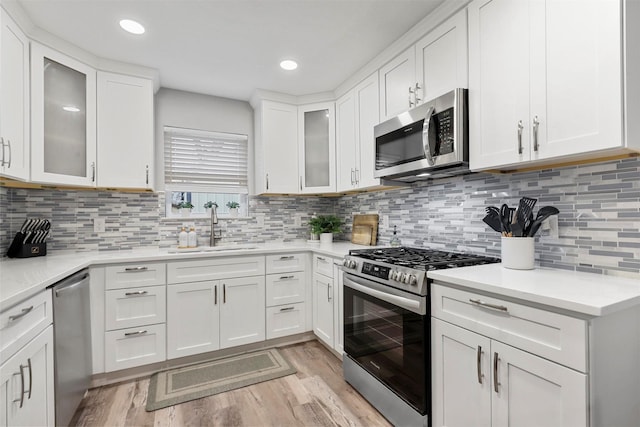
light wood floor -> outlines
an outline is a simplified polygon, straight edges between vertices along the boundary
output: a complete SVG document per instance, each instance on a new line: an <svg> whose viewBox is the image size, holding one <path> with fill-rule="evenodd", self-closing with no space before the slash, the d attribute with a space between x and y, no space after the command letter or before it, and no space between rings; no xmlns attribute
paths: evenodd
<svg viewBox="0 0 640 427"><path fill-rule="evenodd" d="M280 348L281 352L298 370L296 374L151 412L145 412L149 378L94 389L90 390L74 417L72 425L87 426L304 426L391 426L386 420L343 379L341 362L316 340Z"/></svg>

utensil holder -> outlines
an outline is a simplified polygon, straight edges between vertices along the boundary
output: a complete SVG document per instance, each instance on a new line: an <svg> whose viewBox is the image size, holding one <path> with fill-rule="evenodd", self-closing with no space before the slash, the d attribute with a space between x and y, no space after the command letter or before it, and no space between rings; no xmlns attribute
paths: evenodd
<svg viewBox="0 0 640 427"><path fill-rule="evenodd" d="M535 257L535 249L534 245L535 239L532 237L501 237L501 252L502 266L509 269L526 270L534 269Z"/></svg>

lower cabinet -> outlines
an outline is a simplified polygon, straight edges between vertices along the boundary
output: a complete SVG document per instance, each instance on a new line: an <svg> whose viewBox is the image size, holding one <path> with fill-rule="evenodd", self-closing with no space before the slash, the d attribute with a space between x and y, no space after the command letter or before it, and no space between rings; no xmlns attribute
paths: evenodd
<svg viewBox="0 0 640 427"><path fill-rule="evenodd" d="M167 358L171 359L265 340L265 276L244 277L200 282L173 284L167 285Z"/></svg>
<svg viewBox="0 0 640 427"><path fill-rule="evenodd" d="M306 329L306 307L304 302L270 307L266 307L266 339L278 338L304 332Z"/></svg>
<svg viewBox="0 0 640 427"><path fill-rule="evenodd" d="M587 426L587 375L558 364L438 319L432 319L433 394L433 426L460 426Z"/></svg>
<svg viewBox="0 0 640 427"><path fill-rule="evenodd" d="M333 279L318 273L314 273L313 278L313 330L316 336L323 341L330 347L334 348L334 312L333 289Z"/></svg>
<svg viewBox="0 0 640 427"><path fill-rule="evenodd" d="M43 331L0 366L0 425L7 426L51 426L55 424L54 413L54 381L53 326L50 325Z"/></svg>
<svg viewBox="0 0 640 427"><path fill-rule="evenodd" d="M109 331L105 332L105 371L108 372L164 361L166 358L166 337L165 324L157 324L155 325L147 325L124 329Z"/></svg>

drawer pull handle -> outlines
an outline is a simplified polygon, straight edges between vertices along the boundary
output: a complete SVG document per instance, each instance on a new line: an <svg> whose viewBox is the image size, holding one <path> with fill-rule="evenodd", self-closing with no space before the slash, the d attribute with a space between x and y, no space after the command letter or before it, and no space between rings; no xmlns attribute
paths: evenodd
<svg viewBox="0 0 640 427"><path fill-rule="evenodd" d="M22 408L24 401L25 388L24 379L24 375L23 370L24 366L20 364L20 372L18 373L12 374L15 376L20 375L21 379L21 386L20 399L14 399L13 402L15 403L19 402L19 408Z"/></svg>
<svg viewBox="0 0 640 427"><path fill-rule="evenodd" d="M9 316L9 321L12 322L19 319L23 317L33 310L34 306L30 306L30 307L22 309L20 314Z"/></svg>
<svg viewBox="0 0 640 427"><path fill-rule="evenodd" d="M145 291L138 291L134 292L129 292L125 293L125 296L144 295L148 293L149 292Z"/></svg>
<svg viewBox="0 0 640 427"><path fill-rule="evenodd" d="M294 275L291 275L287 276L282 276L281 275L280 280L285 280L294 279L295 277Z"/></svg>
<svg viewBox="0 0 640 427"><path fill-rule="evenodd" d="M145 334L149 331L145 330L140 330L142 331L130 332L123 334L126 336L132 336Z"/></svg>
<svg viewBox="0 0 640 427"><path fill-rule="evenodd" d="M128 272L136 272L147 271L148 269L148 267L144 266L140 266L136 267L129 267L125 268L125 271Z"/></svg>
<svg viewBox="0 0 640 427"><path fill-rule="evenodd" d="M499 356L497 352L494 352L494 364L493 368L494 384L494 391L499 394L499 387L500 383L498 381L498 366Z"/></svg>
<svg viewBox="0 0 640 427"><path fill-rule="evenodd" d="M296 257L292 256L282 256L281 255L280 260L292 260Z"/></svg>
<svg viewBox="0 0 640 427"><path fill-rule="evenodd" d="M217 305L218 303L218 294L217 285L215 285L214 288L214 305Z"/></svg>
<svg viewBox="0 0 640 427"><path fill-rule="evenodd" d="M478 305L487 308L504 312L508 312L508 308L506 306L491 304L478 299L469 299L470 302L476 305Z"/></svg>
<svg viewBox="0 0 640 427"><path fill-rule="evenodd" d="M287 307L285 308L281 308L280 311L281 312L289 311L294 310L295 307Z"/></svg>
<svg viewBox="0 0 640 427"><path fill-rule="evenodd" d="M318 256L317 259L317 260L321 261L325 261L327 260L323 257Z"/></svg>
<svg viewBox="0 0 640 427"><path fill-rule="evenodd" d="M32 398L31 397L32 385L32 367L31 360L32 359L28 358L28 364L29 378L29 382L28 399Z"/></svg>
<svg viewBox="0 0 640 427"><path fill-rule="evenodd" d="M483 385L483 379L484 375L482 373L481 361L482 355L483 354L482 347L479 345L477 348L477 377L479 384Z"/></svg>

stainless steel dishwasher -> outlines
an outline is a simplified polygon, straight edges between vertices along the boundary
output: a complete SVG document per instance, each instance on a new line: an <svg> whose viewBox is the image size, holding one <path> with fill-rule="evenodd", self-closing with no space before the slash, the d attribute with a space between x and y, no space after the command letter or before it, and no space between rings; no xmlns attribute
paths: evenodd
<svg viewBox="0 0 640 427"><path fill-rule="evenodd" d="M90 384L92 371L91 336L90 320L89 271L85 269L53 285L53 296L55 383L55 426L68 426L73 416Z"/></svg>

